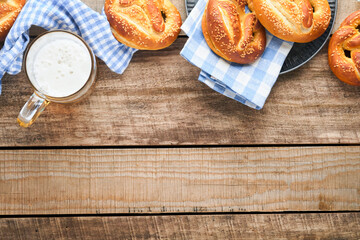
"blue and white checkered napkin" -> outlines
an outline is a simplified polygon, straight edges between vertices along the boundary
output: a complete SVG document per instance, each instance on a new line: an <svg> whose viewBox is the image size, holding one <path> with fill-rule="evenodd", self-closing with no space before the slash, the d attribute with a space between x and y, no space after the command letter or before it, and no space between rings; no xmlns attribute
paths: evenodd
<svg viewBox="0 0 360 240"><path fill-rule="evenodd" d="M96 56L103 60L112 71L121 74L127 67L133 55L137 50L126 46L118 42L112 35L109 24L105 15L97 13L79 0L28 0L18 17L14 25L8 35L4 45L0 52L0 81L6 72L13 75L20 72L22 63L23 53L29 41L29 28L33 25L39 26L48 30L60 29L67 30L82 36L92 49Z"/></svg>
<svg viewBox="0 0 360 240"><path fill-rule="evenodd" d="M190 62L201 69L199 80L207 85L214 90L228 97L236 100L250 107L261 110L273 86L277 79L283 64L293 44L279 39L267 32L267 47L261 58L251 65L241 65L225 61L214 53L208 46L205 40L202 32L201 23L202 16L208 0L199 0L195 7L182 26L182 30L189 36L188 40L180 54Z"/></svg>

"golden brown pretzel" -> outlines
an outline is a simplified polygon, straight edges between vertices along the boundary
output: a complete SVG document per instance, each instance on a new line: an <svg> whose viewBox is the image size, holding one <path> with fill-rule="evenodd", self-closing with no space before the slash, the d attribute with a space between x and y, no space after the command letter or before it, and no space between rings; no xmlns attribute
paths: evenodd
<svg viewBox="0 0 360 240"><path fill-rule="evenodd" d="M11 28L15 21L22 8L25 4L25 0L0 0L0 41L3 41L6 37Z"/></svg>
<svg viewBox="0 0 360 240"><path fill-rule="evenodd" d="M329 25L331 18L331 12L329 4L327 0L253 0L253 7L259 20L266 29L278 38L289 41L303 43L312 41L321 36L325 32Z"/></svg>
<svg viewBox="0 0 360 240"><path fill-rule="evenodd" d="M172 44L175 40L180 32L180 27L182 23L180 14L174 5L168 0L105 0L105 12L112 29L113 34L117 40L130 47L145 50L155 50L164 48Z"/></svg>
<svg viewBox="0 0 360 240"><path fill-rule="evenodd" d="M266 45L266 36L265 29L261 25L253 13L245 13L246 0L209 0L204 13L202 21L202 30L206 41L211 49L219 56L229 61L241 64L248 64L253 62L261 56L265 49Z"/></svg>
<svg viewBox="0 0 360 240"><path fill-rule="evenodd" d="M333 35L330 41L328 51L328 55L329 65L331 69L338 78L344 82L353 85L360 86L360 35L359 31L360 23L360 9L347 17L343 22L340 27Z"/></svg>

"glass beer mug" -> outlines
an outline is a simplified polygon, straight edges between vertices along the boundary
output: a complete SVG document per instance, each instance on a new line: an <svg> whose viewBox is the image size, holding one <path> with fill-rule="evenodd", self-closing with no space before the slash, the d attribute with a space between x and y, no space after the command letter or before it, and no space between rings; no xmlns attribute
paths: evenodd
<svg viewBox="0 0 360 240"><path fill-rule="evenodd" d="M87 95L94 84L96 79L97 69L96 57L85 41L77 35L67 31L61 30L57 30L47 32L39 36L30 44L25 52L23 66L27 77L34 90L33 94L21 110L17 119L21 127L28 127L34 122L49 103L72 103L81 99Z"/></svg>

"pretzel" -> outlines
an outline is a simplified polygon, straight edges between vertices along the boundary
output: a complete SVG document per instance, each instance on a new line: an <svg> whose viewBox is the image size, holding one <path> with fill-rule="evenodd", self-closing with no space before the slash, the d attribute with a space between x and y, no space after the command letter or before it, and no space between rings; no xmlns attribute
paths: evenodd
<svg viewBox="0 0 360 240"><path fill-rule="evenodd" d="M11 28L15 21L22 8L25 4L25 0L0 0L0 41L4 41L6 37Z"/></svg>
<svg viewBox="0 0 360 240"><path fill-rule="evenodd" d="M168 0L105 0L105 12L112 29L113 34L118 41L130 47L145 50L157 50L167 47L173 43L180 32L180 27L182 23L180 14L174 5Z"/></svg>
<svg viewBox="0 0 360 240"><path fill-rule="evenodd" d="M266 29L278 38L288 41L303 43L309 42L315 40L323 34L329 26L331 18L331 12L329 4L327 0L253 0L253 7L259 20Z"/></svg>
<svg viewBox="0 0 360 240"><path fill-rule="evenodd" d="M334 74L342 81L351 85L360 86L360 34L359 30L360 24L360 9L347 17L342 23L340 27L333 35L330 41L328 51L328 55L329 65Z"/></svg>
<svg viewBox="0 0 360 240"><path fill-rule="evenodd" d="M209 0L202 18L202 30L206 41L210 48L218 55L228 61L243 64L248 64L253 62L259 58L265 50L266 44L266 35L265 30L258 21L254 13L245 13L246 0Z"/></svg>

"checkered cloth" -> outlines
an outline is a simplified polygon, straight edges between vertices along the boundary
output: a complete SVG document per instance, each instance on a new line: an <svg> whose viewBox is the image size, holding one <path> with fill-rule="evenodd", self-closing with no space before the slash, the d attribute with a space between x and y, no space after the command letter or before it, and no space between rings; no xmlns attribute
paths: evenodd
<svg viewBox="0 0 360 240"><path fill-rule="evenodd" d="M29 28L33 25L39 26L48 30L60 29L67 30L82 36L92 49L96 56L103 60L112 71L121 74L127 67L133 55L137 50L119 43L112 35L109 24L105 15L97 13L79 0L28 0L18 17L14 25L8 35L4 45L0 52L0 81L6 72L13 75L20 72L22 63L23 53L29 41ZM0 83L0 93L1 91L1 81Z"/></svg>
<svg viewBox="0 0 360 240"><path fill-rule="evenodd" d="M251 65L241 65L228 62L224 60L211 51L206 42L202 33L201 21L204 10L206 6L207 0L199 0L195 7L182 26L183 31L189 36L188 40L180 54L191 63L198 67L202 70L198 79L214 90L228 97L236 100L250 107L260 110L263 106L273 86L277 79L283 64L288 54L292 47L293 43L280 40L267 32L267 46L261 58Z"/></svg>

